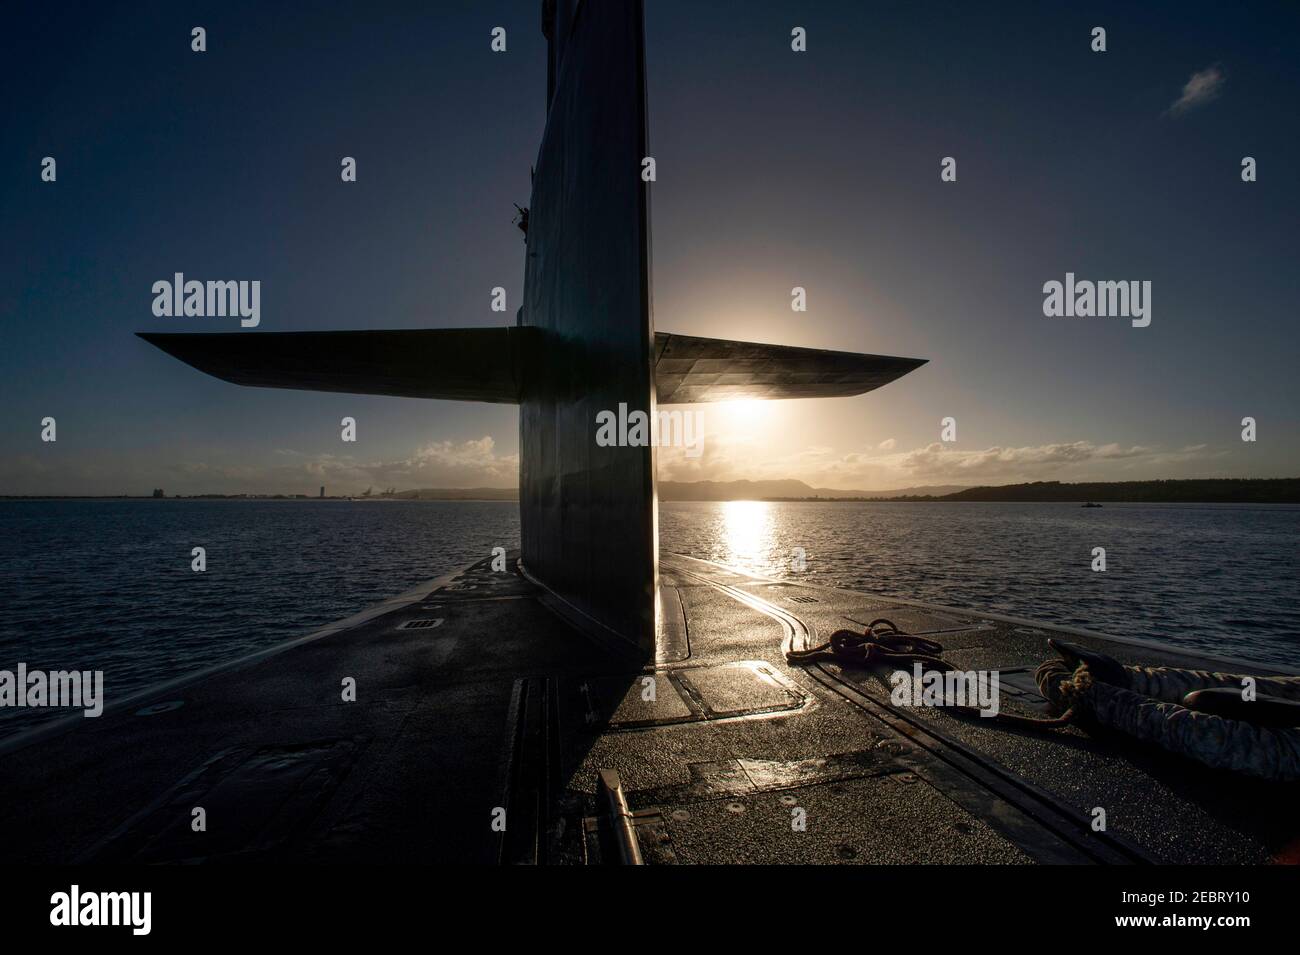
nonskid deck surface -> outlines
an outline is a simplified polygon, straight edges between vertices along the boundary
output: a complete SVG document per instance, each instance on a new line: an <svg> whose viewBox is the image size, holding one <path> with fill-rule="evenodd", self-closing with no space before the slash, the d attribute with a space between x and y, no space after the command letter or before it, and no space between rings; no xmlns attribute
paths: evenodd
<svg viewBox="0 0 1300 955"><path fill-rule="evenodd" d="M881 616L944 643L946 659L965 669L999 671L1003 710L1040 715L1031 675L1055 629L840 590L767 580L701 561L664 554L660 586L665 621L656 662L642 666L611 656L547 609L538 590L514 571L493 572L487 560L386 605L380 612L118 707L0 747L0 778L8 810L0 815L0 857L7 861L140 861L590 862L608 860L596 780L600 769L619 771L643 855L648 862L916 862L997 863L1266 862L1295 854L1294 790L1216 773L1126 740L1013 729L942 709L891 706L886 673L829 664L789 666L783 650ZM1125 662L1228 668L1175 650L1068 634ZM342 700L344 679L356 680L356 702ZM194 831L195 810L202 808L207 828ZM1105 812L1105 831L1094 830L1097 808Z"/></svg>
<svg viewBox="0 0 1300 955"><path fill-rule="evenodd" d="M801 764L863 749L863 734L880 737L892 760L861 781L815 783L804 791L828 811L820 821L809 808L806 833L789 831L789 798L777 814L763 779L752 808L780 822L758 857L768 860L951 861L991 862L1026 857L1039 861L1192 863L1294 861L1300 829L1294 815L1295 787L1267 784L1208 770L1189 761L1118 737L1093 737L1078 728L1049 732L1013 728L946 709L891 705L888 672L827 663L789 667L780 651L780 639L821 643L832 631L886 617L908 632L928 635L946 648L942 656L963 670L996 671L1000 677L1002 710L1029 716L1048 715L1033 681L1033 668L1053 654L1045 643L1050 635L1102 650L1123 662L1260 674L1278 671L1272 666L1213 660L1163 647L861 593L760 578L702 561L664 555L664 578L679 589L690 620L692 657L698 661L737 653L736 634L765 626L763 659L776 671L806 689L816 704L782 728L742 729L725 743L739 755ZM770 620L745 625L734 610L747 598L756 602L750 613ZM625 782L641 778L645 761L621 766ZM914 817L919 806L934 806L935 816L918 828ZM1105 832L1093 829L1097 808L1105 811ZM668 829L689 827L668 809ZM632 806L642 807L633 783ZM589 762L602 762L600 745ZM689 842L673 833L675 847Z"/></svg>

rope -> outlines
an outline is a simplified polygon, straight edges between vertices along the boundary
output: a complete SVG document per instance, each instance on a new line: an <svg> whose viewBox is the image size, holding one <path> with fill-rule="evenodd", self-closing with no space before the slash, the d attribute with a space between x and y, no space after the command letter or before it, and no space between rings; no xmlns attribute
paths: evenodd
<svg viewBox="0 0 1300 955"><path fill-rule="evenodd" d="M883 617L869 623L864 634L842 628L834 632L829 641L816 647L801 651L791 650L786 653L787 662L806 663L821 661L865 665L888 661L905 662L920 662L942 670L955 669L951 664L937 657L944 649L941 644L900 631L894 623Z"/></svg>
<svg viewBox="0 0 1300 955"><path fill-rule="evenodd" d="M828 642L806 650L790 650L786 652L786 661L797 666L820 662L833 662L843 666L897 665L907 663L919 663L924 668L946 672L959 670L956 666L940 658L945 649L940 643L901 631L893 622L885 618L870 621L863 633L845 629L835 631ZM977 715L982 719L1038 730L1063 728L1072 724L1076 710L1071 704L1059 717L1046 719L1000 713L988 718L979 708L954 704L947 707L964 715ZM1041 693L1054 705L1062 701L1060 690L1053 682L1056 672L1043 676L1044 666L1036 674ZM1058 691L1055 697L1044 690L1044 681Z"/></svg>

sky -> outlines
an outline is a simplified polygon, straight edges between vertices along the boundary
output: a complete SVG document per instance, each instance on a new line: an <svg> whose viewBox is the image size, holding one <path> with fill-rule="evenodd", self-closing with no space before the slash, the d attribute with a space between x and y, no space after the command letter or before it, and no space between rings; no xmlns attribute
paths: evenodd
<svg viewBox="0 0 1300 955"><path fill-rule="evenodd" d="M647 0L654 325L663 331L930 359L924 368L863 397L705 407L703 454L660 449L660 480L796 478L818 487L874 490L938 484L1300 475L1300 390L1296 344L1300 8L1293 4L1103 3L945 4ZM238 319L154 317L152 283L173 276L261 281L261 331L509 325L522 294L524 247L512 204L524 205L545 119L545 49L537 0L402 4L19 3L8 6L0 69L8 102L0 117L0 395L0 494L301 493L516 484L519 412L510 406L240 388L200 374L135 338L134 331L238 331ZM1080 279L1151 282L1151 319L1044 316L1044 283ZM495 286L507 289L508 318L489 308ZM357 182L340 182L341 157L357 158ZM342 417L357 419L357 442L340 441ZM207 52L191 51L191 27L207 29ZM807 289L807 312L791 311L792 287ZM807 52L791 51L792 28L807 30ZM57 181L41 181L43 157L56 158ZM43 418L57 420L57 442L41 441ZM1244 156L1257 160L1257 181L1241 181ZM956 159L956 182L941 181L942 158ZM495 26L506 28L507 51L490 50ZM1095 26L1106 28L1106 52L1092 51ZM955 441L941 441L942 419L955 418ZM1256 419L1256 441L1240 439L1246 416Z"/></svg>

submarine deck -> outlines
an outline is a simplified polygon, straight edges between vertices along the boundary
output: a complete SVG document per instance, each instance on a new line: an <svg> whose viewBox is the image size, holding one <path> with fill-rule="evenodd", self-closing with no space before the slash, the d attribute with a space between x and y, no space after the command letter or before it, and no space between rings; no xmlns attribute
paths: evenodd
<svg viewBox="0 0 1300 955"><path fill-rule="evenodd" d="M0 785L9 809L0 815L0 857L9 862L379 862L590 863L615 861L599 771L616 769L632 813L628 826L646 863L1260 863L1297 860L1300 828L1293 811L1295 788L1230 776L1128 740L1070 729L1050 733L1007 727L938 708L894 707L884 670L787 664L783 650L882 616L945 645L944 658L962 668L999 671L1003 711L1042 715L1032 676L1053 634L1102 650L1123 661L1267 674L1283 668L1200 657L1171 648L863 593L762 578L696 559L665 554L661 559L662 625L656 661L642 666L612 656L548 609L543 593L517 571L493 572L486 560L313 634L112 704L98 720L72 716L0 742ZM355 681L355 702L341 698L348 678ZM1093 829L1097 808L1104 810L1105 830Z"/></svg>

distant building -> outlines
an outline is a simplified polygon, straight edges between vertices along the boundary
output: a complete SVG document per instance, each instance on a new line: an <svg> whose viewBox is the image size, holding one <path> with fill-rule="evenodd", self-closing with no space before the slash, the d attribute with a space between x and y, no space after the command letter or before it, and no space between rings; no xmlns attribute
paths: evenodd
<svg viewBox="0 0 1300 955"><path fill-rule="evenodd" d="M152 498L164 498L165 496L164 490L160 488L155 488L152 492Z"/></svg>
<svg viewBox="0 0 1300 955"><path fill-rule="evenodd" d="M319 498L325 498L325 487L321 485L319 492Z"/></svg>

